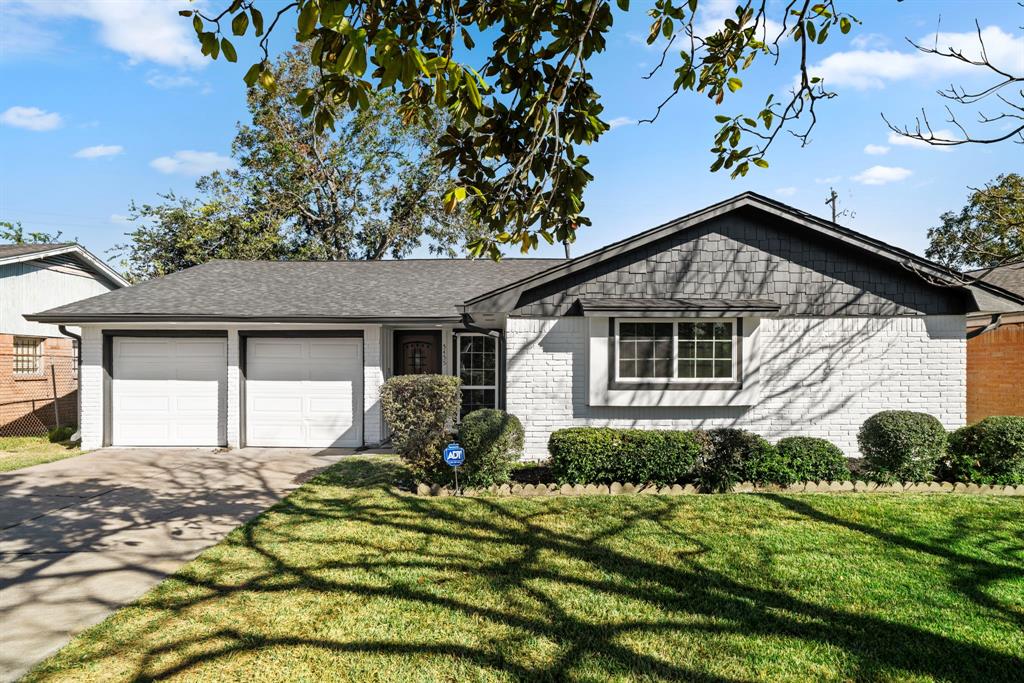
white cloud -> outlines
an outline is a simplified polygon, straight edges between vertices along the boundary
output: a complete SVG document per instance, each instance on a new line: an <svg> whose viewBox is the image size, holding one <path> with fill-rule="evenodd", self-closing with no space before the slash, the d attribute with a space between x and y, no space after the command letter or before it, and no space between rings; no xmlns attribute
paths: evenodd
<svg viewBox="0 0 1024 683"><path fill-rule="evenodd" d="M5 10L21 15L53 19L82 18L99 24L98 38L108 48L127 55L132 63L147 61L178 67L203 67L209 60L202 56L190 24L176 13L181 9L195 8L195 4L182 0L136 0L132 2L113 2L102 0L55 1L51 0L6 0Z"/></svg>
<svg viewBox="0 0 1024 683"><path fill-rule="evenodd" d="M61 126L63 122L62 118L58 113L45 111L36 107L11 106L0 115L0 123L11 126L36 131L45 131L52 130Z"/></svg>
<svg viewBox="0 0 1024 683"><path fill-rule="evenodd" d="M123 215L119 214L113 214L110 216L110 220L112 223L125 225L130 224L130 220L128 216Z"/></svg>
<svg viewBox="0 0 1024 683"><path fill-rule="evenodd" d="M211 152L203 152L191 150L176 151L172 156L163 156L152 160L149 165L162 173L171 174L178 174L194 176L203 175L219 169L230 168L234 166L233 160L228 157Z"/></svg>
<svg viewBox="0 0 1024 683"><path fill-rule="evenodd" d="M862 50L885 47L890 42L888 37L879 33L868 33L856 35L850 42L855 49Z"/></svg>
<svg viewBox="0 0 1024 683"><path fill-rule="evenodd" d="M842 177L837 175L837 176L821 177L813 179L816 184L831 184L836 183L842 179Z"/></svg>
<svg viewBox="0 0 1024 683"><path fill-rule="evenodd" d="M158 89L172 89L176 88L197 86L198 82L190 76L182 74L173 75L152 71L147 75L146 82L147 84Z"/></svg>
<svg viewBox="0 0 1024 683"><path fill-rule="evenodd" d="M798 192L798 188L793 186L783 186L775 189L774 194L784 197L792 197Z"/></svg>
<svg viewBox="0 0 1024 683"><path fill-rule="evenodd" d="M810 75L822 77L826 87L847 86L860 90L879 89L893 82L914 79L946 78L950 75L977 72L977 68L952 59L922 53L909 46L907 51L872 49L859 49L831 54L818 63L809 67ZM981 33L989 59L996 66L1017 73L1024 71L1024 35L1009 34L996 26L987 26ZM955 33L945 32L925 36L917 41L921 46L961 50L968 58L977 58L980 54L980 46L976 32Z"/></svg>
<svg viewBox="0 0 1024 683"><path fill-rule="evenodd" d="M864 153L871 155L883 155L887 154L890 150L889 146L873 144L869 144L864 147Z"/></svg>
<svg viewBox="0 0 1024 683"><path fill-rule="evenodd" d="M90 159L120 155L125 149L119 145L97 145L84 148L77 151L73 156L77 158Z"/></svg>
<svg viewBox="0 0 1024 683"><path fill-rule="evenodd" d="M59 37L57 33L40 25L38 21L34 21L15 10L12 5L2 5L0 26L0 61L9 61L21 57L34 57L52 52L60 48Z"/></svg>
<svg viewBox="0 0 1024 683"><path fill-rule="evenodd" d="M901 135L895 132L890 132L887 138L887 142L892 145L913 147L921 149L928 149L946 152L950 151L950 147L946 146L939 146L931 145L923 141ZM939 129L931 132L935 137L943 139L957 139L958 136L952 131L948 129Z"/></svg>
<svg viewBox="0 0 1024 683"><path fill-rule="evenodd" d="M637 123L635 119L625 116L620 116L612 119L607 122L611 130L622 126L635 124Z"/></svg>
<svg viewBox="0 0 1024 683"><path fill-rule="evenodd" d="M853 176L853 180L866 185L883 185L904 180L912 175L912 171L906 168L876 165L862 171L859 175Z"/></svg>

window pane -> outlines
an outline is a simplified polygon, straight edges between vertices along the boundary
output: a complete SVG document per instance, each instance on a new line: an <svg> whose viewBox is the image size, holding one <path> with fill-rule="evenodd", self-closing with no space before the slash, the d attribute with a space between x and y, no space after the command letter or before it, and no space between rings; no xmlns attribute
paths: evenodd
<svg viewBox="0 0 1024 683"><path fill-rule="evenodd" d="M654 367L655 377L660 378L672 378L672 362L671 358L659 358L654 361Z"/></svg>
<svg viewBox="0 0 1024 683"><path fill-rule="evenodd" d="M731 338L732 334L732 323L714 323L714 337L717 339Z"/></svg>
<svg viewBox="0 0 1024 683"><path fill-rule="evenodd" d="M620 359L619 364L619 376L623 378L636 378L636 369L637 365L635 360L631 360Z"/></svg>
<svg viewBox="0 0 1024 683"><path fill-rule="evenodd" d="M715 358L719 359L732 357L732 346L731 342L714 342L714 348Z"/></svg>
<svg viewBox="0 0 1024 683"><path fill-rule="evenodd" d="M695 338L695 327L694 323L682 323L679 327L679 338L682 339L691 339L691 340Z"/></svg>
<svg viewBox="0 0 1024 683"><path fill-rule="evenodd" d="M731 360L714 360L715 376L717 378L727 378L732 376L732 364Z"/></svg>
<svg viewBox="0 0 1024 683"><path fill-rule="evenodd" d="M650 341L641 341L637 343L636 348L637 358L642 359L653 359L654 355L654 343Z"/></svg>
<svg viewBox="0 0 1024 683"><path fill-rule="evenodd" d="M695 376L699 378L713 378L713 361L707 360L697 360L695 364L696 369Z"/></svg>
<svg viewBox="0 0 1024 683"><path fill-rule="evenodd" d="M462 404L460 413L460 417L464 416L470 412L483 408L496 408L496 392L492 389L463 389L462 394Z"/></svg>
<svg viewBox="0 0 1024 683"><path fill-rule="evenodd" d="M695 323L696 333L696 338L699 340L708 339L712 339L715 325L711 323Z"/></svg>
<svg viewBox="0 0 1024 683"><path fill-rule="evenodd" d="M654 378L654 363L653 359L647 358L642 358L637 361L637 377L648 378Z"/></svg>
<svg viewBox="0 0 1024 683"><path fill-rule="evenodd" d="M621 340L632 339L636 337L636 323L620 323L619 336Z"/></svg>
<svg viewBox="0 0 1024 683"><path fill-rule="evenodd" d="M713 357L713 343L701 341L696 343L696 357L708 359Z"/></svg>
<svg viewBox="0 0 1024 683"><path fill-rule="evenodd" d="M678 366L679 370L678 375L681 378L692 378L695 376L694 371L694 360L680 360Z"/></svg>
<svg viewBox="0 0 1024 683"><path fill-rule="evenodd" d="M660 339L655 342L654 354L656 358L666 358L671 359L672 355L671 346L671 339Z"/></svg>
<svg viewBox="0 0 1024 683"><path fill-rule="evenodd" d="M686 358L687 359L691 359L695 357L696 350L695 347L695 342L691 341L681 341L679 344L679 355L680 359Z"/></svg>

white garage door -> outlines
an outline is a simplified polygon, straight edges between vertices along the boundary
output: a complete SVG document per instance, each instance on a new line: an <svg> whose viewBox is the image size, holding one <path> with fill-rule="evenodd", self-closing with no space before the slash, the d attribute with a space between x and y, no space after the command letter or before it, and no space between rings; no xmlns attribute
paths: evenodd
<svg viewBox="0 0 1024 683"><path fill-rule="evenodd" d="M362 340L349 338L254 338L247 339L246 378L246 444L252 446L355 447L361 445Z"/></svg>
<svg viewBox="0 0 1024 683"><path fill-rule="evenodd" d="M112 444L127 446L216 446L226 444L226 340L221 338L183 338L115 337L113 341L112 396Z"/></svg>

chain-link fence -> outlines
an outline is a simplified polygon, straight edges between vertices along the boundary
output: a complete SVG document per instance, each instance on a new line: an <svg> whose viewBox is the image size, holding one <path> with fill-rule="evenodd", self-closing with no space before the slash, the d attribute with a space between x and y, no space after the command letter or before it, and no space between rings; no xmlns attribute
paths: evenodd
<svg viewBox="0 0 1024 683"><path fill-rule="evenodd" d="M77 361L70 349L66 354L60 352L32 355L23 353L0 354L0 436L32 436L45 435L49 429L59 426L76 426L78 421L78 374Z"/></svg>

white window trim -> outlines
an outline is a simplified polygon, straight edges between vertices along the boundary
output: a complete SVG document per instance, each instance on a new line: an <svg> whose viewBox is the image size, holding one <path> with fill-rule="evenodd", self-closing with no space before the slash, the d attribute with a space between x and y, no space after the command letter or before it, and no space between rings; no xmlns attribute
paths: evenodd
<svg viewBox="0 0 1024 683"><path fill-rule="evenodd" d="M498 408L499 404L498 399L498 391L500 386L501 380L500 356L499 339L487 334L472 332L457 332L455 335L455 355L456 359L455 370L455 376L461 378L461 338L466 337L482 337L492 339L495 345L494 349L495 359L495 383L493 386L489 385L462 385L461 390L493 390L494 398L494 407Z"/></svg>
<svg viewBox="0 0 1024 683"><path fill-rule="evenodd" d="M707 317L649 318L614 318L614 334L612 354L613 379L616 383L627 384L664 384L668 385L721 384L731 384L741 380L737 375L740 344L739 322L737 317ZM678 338L679 324L699 322L705 323L732 323L731 348L731 376L721 378L684 378L676 377L666 378L652 377L648 378L628 377L619 377L620 332L620 323L672 323L672 367L673 375L678 374Z"/></svg>

